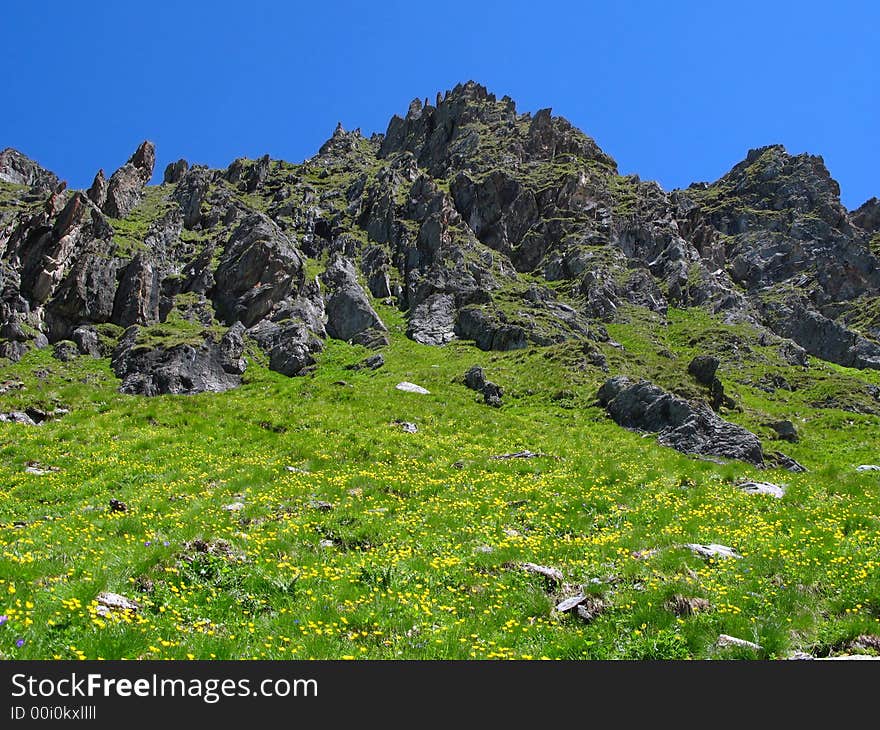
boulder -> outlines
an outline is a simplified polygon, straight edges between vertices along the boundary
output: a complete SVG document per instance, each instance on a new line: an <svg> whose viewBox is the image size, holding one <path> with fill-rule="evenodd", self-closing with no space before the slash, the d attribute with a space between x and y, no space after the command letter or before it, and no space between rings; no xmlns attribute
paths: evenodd
<svg viewBox="0 0 880 730"><path fill-rule="evenodd" d="M302 289L304 281L303 259L291 241L274 222L262 213L254 213L245 217L231 234L215 273L214 305L220 318L229 323L239 321L250 328L269 314L275 306Z"/></svg>
<svg viewBox="0 0 880 730"><path fill-rule="evenodd" d="M355 268L351 261L337 254L331 261L321 278L327 289L325 296L326 326L327 334L335 339L366 345L387 344L388 340L384 334L388 330L371 305L365 293L358 283Z"/></svg>
<svg viewBox="0 0 880 730"><path fill-rule="evenodd" d="M62 340L55 343L53 347L53 357L63 362L67 362L75 358L80 354L79 349L76 343L68 340Z"/></svg>
<svg viewBox="0 0 880 730"><path fill-rule="evenodd" d="M503 389L494 383L486 379L483 369L479 366L474 365L468 370L464 377L464 381L466 386L471 389L480 392L483 396L486 404L495 407L500 407L502 404Z"/></svg>
<svg viewBox="0 0 880 730"><path fill-rule="evenodd" d="M778 439L794 443L798 442L799 438L796 428L790 420L784 420L772 423L769 425L775 432Z"/></svg>
<svg viewBox="0 0 880 730"><path fill-rule="evenodd" d="M210 332L206 332L199 341L166 345L139 342L141 327L133 326L128 329L114 352L111 361L114 372L123 381L119 389L122 393L152 396L167 394L193 394L205 392L222 392L238 386L246 365L243 359L243 325L237 323L217 341Z"/></svg>
<svg viewBox="0 0 880 730"><path fill-rule="evenodd" d="M323 349L323 343L308 328L304 322L291 319L278 322L263 320L250 329L248 333L269 357L269 368L284 375L293 376L305 373L316 364L315 355Z"/></svg>
<svg viewBox="0 0 880 730"><path fill-rule="evenodd" d="M665 391L645 380L634 383L624 376L617 376L606 381L597 394L599 402L618 425L637 430L657 433L659 442L685 453L733 458L763 466L764 460L761 444L757 436L744 428L724 420L702 404L688 402Z"/></svg>

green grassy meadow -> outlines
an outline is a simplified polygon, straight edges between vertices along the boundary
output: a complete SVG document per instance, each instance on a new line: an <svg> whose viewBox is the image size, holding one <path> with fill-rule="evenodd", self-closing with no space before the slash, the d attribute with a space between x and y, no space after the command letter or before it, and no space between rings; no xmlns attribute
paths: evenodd
<svg viewBox="0 0 880 730"><path fill-rule="evenodd" d="M0 381L21 381L25 387L0 394L0 410L69 407L70 414L37 427L0 423L0 616L0 657L10 659L599 659L780 658L799 650L821 657L847 651L855 637L880 634L880 472L856 473L855 466L880 462L877 404L865 389L880 377L811 360L808 370L787 365L742 328L722 325L696 310L670 312L670 322L609 325L614 344L601 344L610 372L585 364L577 343L500 353L484 353L465 342L430 348L405 339L401 313L377 304L393 336L383 369L346 370L370 353L363 348L329 340L314 374L290 379L269 371L253 352L243 386L227 393L148 398L120 395L108 361L81 357L63 364L44 349L0 369ZM615 425L593 401L603 380L620 372L695 396L701 388L685 374L690 356L708 350L722 357L719 375L740 409L723 414L810 468L805 474L690 458ZM461 379L474 363L505 390L503 407L489 408ZM593 597L597 615L590 622L555 610L556 602L580 590ZM680 546L688 541L733 546L743 559L706 560ZM100 615L94 599L105 590L136 600L140 610ZM787 484L784 498L745 494L735 484L746 478ZM798 444L772 441L769 421L792 419L802 436ZM524 561L560 569L567 586L555 586L519 567ZM761 651L714 646L721 632L757 643ZM498 460L490 457L526 449L542 454L539 458ZM397 391L401 380L427 387L430 396ZM29 461L58 470L39 475L26 472ZM792 389L758 387L779 375ZM405 433L396 420L416 423L418 433ZM126 512L111 512L110 499L125 502Z"/></svg>

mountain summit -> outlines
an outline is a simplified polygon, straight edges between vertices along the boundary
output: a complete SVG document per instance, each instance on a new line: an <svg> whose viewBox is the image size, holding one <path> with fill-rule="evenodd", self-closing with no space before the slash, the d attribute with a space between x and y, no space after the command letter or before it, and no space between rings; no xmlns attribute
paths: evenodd
<svg viewBox="0 0 880 730"><path fill-rule="evenodd" d="M385 302L405 312L408 338L429 345L471 339L482 350L508 350L577 340L599 362L596 344L609 341L606 325L640 314L663 320L669 307L698 307L728 323L745 323L800 363L807 354L846 366L880 369L880 266L877 257L878 204L875 198L851 214L840 204L839 189L820 157L788 154L780 145L752 150L720 180L672 192L633 176L623 176L594 140L548 109L522 114L509 97L499 98L470 81L430 100L414 99L405 115L392 117L385 134L366 138L339 126L315 157L299 165L268 158L236 160L223 171L179 161L167 167L162 185L150 187L156 149L147 141L108 180L100 170L88 191L68 191L55 176L13 149L0 152L0 251L1 257L0 356L16 360L30 348L73 339L80 349L111 355L126 393L189 393L235 387L246 366L244 344L250 340L266 353L271 368L292 376L309 370L328 336L381 349L389 338L376 302Z"/></svg>

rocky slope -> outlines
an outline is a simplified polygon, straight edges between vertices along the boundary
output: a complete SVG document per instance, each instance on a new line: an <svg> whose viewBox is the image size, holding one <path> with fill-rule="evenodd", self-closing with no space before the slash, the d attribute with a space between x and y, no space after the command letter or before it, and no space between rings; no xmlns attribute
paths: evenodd
<svg viewBox="0 0 880 730"><path fill-rule="evenodd" d="M72 340L81 353L111 357L126 392L149 394L221 391L239 384L249 346L265 352L270 368L291 376L309 371L328 336L380 349L389 337L375 302L390 303L407 314L407 336L423 344L440 345L454 339L472 340L482 350L505 350L579 340L595 366L604 364L593 343L608 341L604 324L643 315L663 319L669 307L701 307L727 322L748 324L792 362L806 363L805 353L845 366L880 369L880 262L877 258L880 205L875 198L851 213L840 204L838 186L818 156L790 156L780 145L753 150L718 181L668 193L652 182L618 174L616 163L590 138L548 109L522 115L508 97L500 99L471 81L429 101L413 100L405 116L393 116L384 135L364 136L338 128L314 157L299 165L266 158L236 160L223 171L179 161L167 166L161 185L151 187L156 149L147 141L108 179L101 169L88 191L70 191L58 178L15 150L0 152L0 357L18 360L28 349Z"/></svg>

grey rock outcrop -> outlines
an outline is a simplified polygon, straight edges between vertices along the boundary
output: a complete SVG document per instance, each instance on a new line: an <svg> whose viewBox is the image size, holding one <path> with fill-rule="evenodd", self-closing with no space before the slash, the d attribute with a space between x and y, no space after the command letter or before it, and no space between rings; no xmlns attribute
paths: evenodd
<svg viewBox="0 0 880 730"><path fill-rule="evenodd" d="M55 174L43 168L37 163L20 152L12 148L6 148L0 152L0 181L20 185L24 185L45 192L53 191L58 187L60 180Z"/></svg>
<svg viewBox="0 0 880 730"><path fill-rule="evenodd" d="M304 281L303 260L291 240L264 214L254 213L244 218L231 234L214 276L215 282L214 301L219 317L228 322L240 321L247 327L251 327L269 314L275 306L291 295L296 295L302 288Z"/></svg>
<svg viewBox="0 0 880 730"><path fill-rule="evenodd" d="M600 389L597 396L600 403L616 423L627 428L657 433L659 442L687 454L707 455L738 459L757 465L764 465L764 459L760 440L750 431L722 419L709 409L699 404L692 404L671 394L644 380L634 383L623 375L608 379Z"/></svg>
<svg viewBox="0 0 880 730"><path fill-rule="evenodd" d="M136 325L129 328L113 353L111 364L116 375L122 379L120 392L150 396L169 394L192 394L206 392L222 392L238 386L246 366L243 356L244 342L244 326L237 322L217 341L211 333L205 333L201 342L165 345L138 342L142 329Z"/></svg>
<svg viewBox="0 0 880 730"><path fill-rule="evenodd" d="M155 147L152 142L143 141L128 161L113 174L107 184L106 200L102 209L108 216L116 218L124 218L137 204L141 198L143 189L152 178L155 162Z"/></svg>
<svg viewBox="0 0 880 730"><path fill-rule="evenodd" d="M327 289L325 297L325 307L327 319L326 327L329 337L364 345L387 344L388 340L384 334L388 330L370 303L364 291L358 283L355 269L351 261L337 255L330 263L321 278Z"/></svg>
<svg viewBox="0 0 880 730"><path fill-rule="evenodd" d="M503 389L496 384L486 379L485 374L482 367L474 365L468 370L464 377L465 386L482 394L486 404L495 407L500 407L502 403Z"/></svg>

